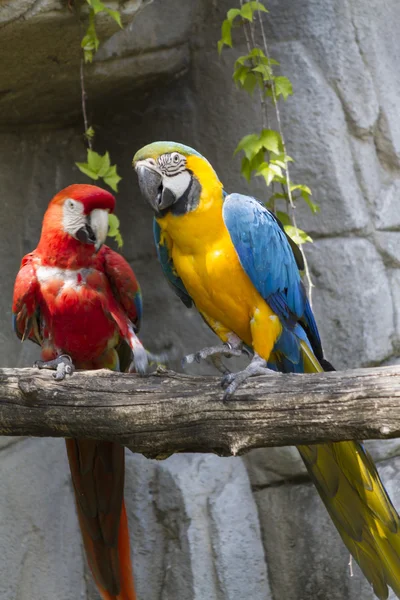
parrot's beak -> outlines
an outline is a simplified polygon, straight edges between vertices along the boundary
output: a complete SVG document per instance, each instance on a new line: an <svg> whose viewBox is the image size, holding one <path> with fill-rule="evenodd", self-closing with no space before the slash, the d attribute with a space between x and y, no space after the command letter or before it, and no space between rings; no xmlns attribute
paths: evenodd
<svg viewBox="0 0 400 600"><path fill-rule="evenodd" d="M93 244L97 252L104 243L107 236L109 227L108 222L108 210L100 209L94 209L87 217L85 225L80 228L76 233L76 237L81 243L88 244Z"/></svg>
<svg viewBox="0 0 400 600"><path fill-rule="evenodd" d="M177 199L171 190L163 186L163 178L153 159L145 159L133 163L138 176L139 185L142 195L158 216L166 208L172 205Z"/></svg>

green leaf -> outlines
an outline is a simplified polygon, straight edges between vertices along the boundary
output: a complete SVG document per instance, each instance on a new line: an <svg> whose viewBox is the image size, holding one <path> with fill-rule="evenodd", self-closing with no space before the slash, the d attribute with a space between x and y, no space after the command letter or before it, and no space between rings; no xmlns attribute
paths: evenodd
<svg viewBox="0 0 400 600"><path fill-rule="evenodd" d="M284 226L290 226L291 224L290 218L288 214L284 212L280 211L277 211L276 215L277 217L281 222Z"/></svg>
<svg viewBox="0 0 400 600"><path fill-rule="evenodd" d="M275 174L275 173L271 167L268 163L264 162L259 168L256 173L256 176L263 176L267 186L269 186L272 181L274 180Z"/></svg>
<svg viewBox="0 0 400 600"><path fill-rule="evenodd" d="M81 48L83 49L85 62L92 62L94 53L97 51L100 43L99 39L98 39L95 27L95 15L94 10L91 10L89 14L89 25L85 35L81 42Z"/></svg>
<svg viewBox="0 0 400 600"><path fill-rule="evenodd" d="M265 82L270 81L274 79L272 70L268 65L264 64L260 64L255 67L252 70L261 74Z"/></svg>
<svg viewBox="0 0 400 600"><path fill-rule="evenodd" d="M95 135L95 131L93 127L91 126L86 130L85 135L85 137L88 139L93 139Z"/></svg>
<svg viewBox="0 0 400 600"><path fill-rule="evenodd" d="M306 203L314 214L320 211L320 207L315 203L311 202L311 197L312 193L310 188L308 186L299 184L297 185L291 185L290 188L291 192L295 191L300 190L301 194L301 196Z"/></svg>
<svg viewBox="0 0 400 600"><path fill-rule="evenodd" d="M241 167L241 173L245 179L249 182L251 178L252 169L251 166L251 162L245 155L242 160Z"/></svg>
<svg viewBox="0 0 400 600"><path fill-rule="evenodd" d="M236 83L240 82L243 85L249 72L249 67L241 65L239 65L234 71L233 78Z"/></svg>
<svg viewBox="0 0 400 600"><path fill-rule="evenodd" d="M291 185L290 187L290 191L300 190L310 195L312 194L311 190L308 186L300 184L296 184L298 185Z"/></svg>
<svg viewBox="0 0 400 600"><path fill-rule="evenodd" d="M284 154L284 152L282 152L277 155L273 157L274 158L270 161L286 169L286 163L289 162L294 162L292 158L289 156Z"/></svg>
<svg viewBox="0 0 400 600"><path fill-rule="evenodd" d="M107 151L102 158L101 156L101 161L98 172L99 177L100 177L104 178L108 172L110 168L110 159L109 154Z"/></svg>
<svg viewBox="0 0 400 600"><path fill-rule="evenodd" d="M241 174L244 176L247 181L250 181L253 170L257 170L264 161L264 152L265 151L261 150L257 153L250 159L245 156L242 160L241 170Z"/></svg>
<svg viewBox="0 0 400 600"><path fill-rule="evenodd" d="M280 135L276 130L263 129L261 133L260 140L262 147L271 152L275 154L279 154L282 152L283 148L282 140Z"/></svg>
<svg viewBox="0 0 400 600"><path fill-rule="evenodd" d="M252 134L245 136L241 139L234 152L234 156L240 151L244 151L246 157L250 160L258 153L261 148L261 145L258 134Z"/></svg>
<svg viewBox="0 0 400 600"><path fill-rule="evenodd" d="M88 148L87 153L87 158L88 164L90 168L91 169L98 174L101 169L103 163L104 157L99 154L96 152Z"/></svg>
<svg viewBox="0 0 400 600"><path fill-rule="evenodd" d="M258 78L252 73L250 73L246 76L245 80L242 85L243 89L246 90L251 96L254 92L254 90L258 82Z"/></svg>
<svg viewBox="0 0 400 600"><path fill-rule="evenodd" d="M94 13L94 14L98 14L98 13L103 11L107 9L106 8L105 5L100 1L102 0L86 0L88 5L93 9Z"/></svg>
<svg viewBox="0 0 400 600"><path fill-rule="evenodd" d="M282 160L274 158L271 158L270 161L270 163L278 166L282 169L286 169L286 163Z"/></svg>
<svg viewBox="0 0 400 600"><path fill-rule="evenodd" d="M105 12L118 24L121 29L123 28L123 25L122 25L120 12L116 10L112 10L106 7L104 7Z"/></svg>
<svg viewBox="0 0 400 600"><path fill-rule="evenodd" d="M267 13L268 11L262 3L257 1L251 1L244 4L240 12L241 16L245 19L252 21L254 13L254 12L258 11Z"/></svg>
<svg viewBox="0 0 400 600"><path fill-rule="evenodd" d="M116 192L118 191L118 186L119 180L120 182L122 178L117 174L117 167L116 165L112 165L108 170L107 172L103 177L104 182Z"/></svg>
<svg viewBox="0 0 400 600"><path fill-rule="evenodd" d="M118 184L121 178L117 173L117 169L116 165L110 165L110 157L107 151L103 156L88 148L87 153L87 163L76 163L79 169L91 179L96 180L100 178L116 192L118 191Z"/></svg>
<svg viewBox="0 0 400 600"><path fill-rule="evenodd" d="M312 243L313 241L311 237L305 232L302 230L291 225L286 225L285 224L284 229L287 234L296 244L301 245L307 242L308 242Z"/></svg>
<svg viewBox="0 0 400 600"><path fill-rule="evenodd" d="M315 214L319 212L320 210L320 208L318 204L312 202L309 194L303 191L302 193L301 191L301 195L303 199L309 207L313 214Z"/></svg>
<svg viewBox="0 0 400 600"><path fill-rule="evenodd" d="M227 20L232 24L236 17L239 16L240 16L241 13L240 9L230 9L227 13Z"/></svg>
<svg viewBox="0 0 400 600"><path fill-rule="evenodd" d="M274 78L275 91L277 99L281 94L285 101L288 97L288 96L293 94L293 89L292 84L288 78L283 76L279 76Z"/></svg>
<svg viewBox="0 0 400 600"><path fill-rule="evenodd" d="M83 163L75 162L76 165L82 173L83 173L93 180L97 180L99 177L97 173L91 169L87 163Z"/></svg>
<svg viewBox="0 0 400 600"><path fill-rule="evenodd" d="M108 237L110 237L114 238L119 248L123 247L123 240L119 229L120 223L119 219L118 218L115 214L109 214L108 216L109 226Z"/></svg>
<svg viewBox="0 0 400 600"><path fill-rule="evenodd" d="M223 46L226 45L230 47L232 47L232 38L231 36L232 22L228 20L224 20L222 24L221 31L221 38L219 42L218 43L218 49L219 53L221 53Z"/></svg>

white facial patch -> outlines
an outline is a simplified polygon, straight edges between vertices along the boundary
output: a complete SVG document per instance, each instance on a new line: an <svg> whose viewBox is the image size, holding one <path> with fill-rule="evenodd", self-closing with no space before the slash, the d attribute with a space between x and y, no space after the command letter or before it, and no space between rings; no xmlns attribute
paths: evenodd
<svg viewBox="0 0 400 600"><path fill-rule="evenodd" d="M174 176L163 176L163 186L171 191L178 200L185 192L189 186L191 181L191 176L189 172L185 170Z"/></svg>
<svg viewBox="0 0 400 600"><path fill-rule="evenodd" d="M96 242L95 247L97 251L106 240L109 228L108 217L108 210L104 209L95 209L90 212L89 222L92 229L96 237Z"/></svg>
<svg viewBox="0 0 400 600"><path fill-rule="evenodd" d="M77 231L86 224L86 217L84 214L84 207L82 203L77 201L73 199L66 199L63 206L63 225L64 231L74 237Z"/></svg>

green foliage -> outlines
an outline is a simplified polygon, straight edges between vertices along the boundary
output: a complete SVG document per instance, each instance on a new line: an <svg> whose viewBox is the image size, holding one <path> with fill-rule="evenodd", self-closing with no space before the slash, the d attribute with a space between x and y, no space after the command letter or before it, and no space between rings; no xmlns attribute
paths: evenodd
<svg viewBox="0 0 400 600"><path fill-rule="evenodd" d="M81 68L81 89L82 95L83 117L85 125L85 130L84 137L88 146L87 151L87 162L75 162L76 166L87 176L94 181L102 180L107 185L116 193L118 190L118 184L121 179L117 172L117 166L111 164L109 153L107 152L103 155L99 154L92 149L92 143L95 135L95 131L93 127L88 125L86 107L86 94L84 86L84 72L82 63ZM96 15L100 13L107 13L122 29L122 25L120 13L107 7L101 0L84 0L89 6L89 24L84 37L81 42L81 46L85 63L91 63L95 54L99 48L100 42L96 30ZM120 249L123 244L123 240L119 228L120 223L118 217L113 214L109 214L109 229L108 236L115 240Z"/></svg>
<svg viewBox="0 0 400 600"><path fill-rule="evenodd" d="M115 214L109 214L109 229L108 236L114 238L117 244L118 248L121 248L123 245L123 241L119 228L120 222L118 218Z"/></svg>
<svg viewBox="0 0 400 600"><path fill-rule="evenodd" d="M252 22L255 11L268 12L267 10L261 2L253 1L243 3L241 9L230 9L227 14L227 18L223 22L221 29L221 39L218 43L218 52L221 53L224 45L232 47L232 29L237 23L237 17L240 17L239 21L247 20Z"/></svg>
<svg viewBox="0 0 400 600"><path fill-rule="evenodd" d="M289 207L294 208L295 202L303 200L314 214L320 209L311 199L312 192L308 186L301 184L293 184L289 179L288 164L294 160L286 154L285 144L280 131L264 128L259 134L255 133L243 137L238 144L234 153L243 152L241 172L248 182L252 176L263 178L267 186L271 188L272 192L266 206L276 214L281 221L287 234L299 245L312 241L311 237L293 223L287 211ZM255 35L247 35L248 53L238 58L234 63L233 79L237 86L252 95L257 88L260 93L263 111L268 98L272 99L274 107L277 111L277 103L280 98L286 100L293 92L292 84L286 76L274 74L279 62L269 57L263 30L264 48L250 46L250 37L254 43ZM241 9L235 8L229 10L221 28L221 38L218 43L218 50L220 54L224 46L233 47L232 28L241 26L247 28L253 27L254 13L269 12L261 2L248 2L241 5ZM276 210L278 205L283 205L280 210Z"/></svg>
<svg viewBox="0 0 400 600"><path fill-rule="evenodd" d="M117 169L116 165L111 165L109 153L107 152L102 156L88 147L87 154L87 163L82 163L76 162L76 164L82 173L83 173L93 180L97 181L98 179L102 179L113 191L118 192L118 184L121 178L117 173Z"/></svg>
<svg viewBox="0 0 400 600"><path fill-rule="evenodd" d="M260 88L265 96L271 95L271 88L272 82L275 82L275 87L277 87L276 80L278 80L279 88L279 94L284 96L285 100L292 92L290 80L285 77L275 77L273 70L273 66L279 66L278 61L268 58L261 48L254 48L246 55L240 57L235 61L233 78L238 87L243 89L252 94L256 87Z"/></svg>
<svg viewBox="0 0 400 600"><path fill-rule="evenodd" d="M86 175L91 179L95 181L102 179L113 191L118 192L118 184L121 178L117 173L117 169L116 165L111 165L110 157L107 151L103 156L89 148L87 150L87 163L75 162L76 166ZM108 236L114 238L119 248L123 247L123 240L119 228L120 222L117 216L113 214L109 214L109 229ZM93 138L94 134L93 128L89 128L85 134L89 139Z"/></svg>
<svg viewBox="0 0 400 600"><path fill-rule="evenodd" d="M94 128L91 125L85 132L85 138L89 141L90 139L90 141L94 138L95 134Z"/></svg>
<svg viewBox="0 0 400 600"><path fill-rule="evenodd" d="M84 59L86 63L92 63L94 55L98 50L100 43L96 30L95 19L96 15L100 13L107 13L122 29L121 17L119 11L112 10L105 5L101 0L86 0L86 3L90 6L89 17L89 23L88 28L81 42L81 47L84 54Z"/></svg>

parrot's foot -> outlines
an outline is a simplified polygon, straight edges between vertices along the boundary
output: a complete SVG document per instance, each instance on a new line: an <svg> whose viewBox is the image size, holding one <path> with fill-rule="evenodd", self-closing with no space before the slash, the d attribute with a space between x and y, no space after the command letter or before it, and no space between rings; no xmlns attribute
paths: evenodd
<svg viewBox="0 0 400 600"><path fill-rule="evenodd" d="M137 373L142 376L143 376L147 373L149 364L148 354L146 350L137 336L133 328L134 327L129 327L129 337L128 342L133 354L133 359L128 370L129 373Z"/></svg>
<svg viewBox="0 0 400 600"><path fill-rule="evenodd" d="M147 373L149 364L148 354L144 347L140 344L136 344L134 349L133 356L133 360L129 368L129 373L137 373L142 376L143 376Z"/></svg>
<svg viewBox="0 0 400 600"><path fill-rule="evenodd" d="M254 354L253 359L247 367L241 371L234 373L226 374L223 378L221 382L222 387L225 389L224 400L229 400L233 395L240 385L242 385L248 378L259 375L276 375L275 371L272 370L267 367L267 361L261 358L258 354Z"/></svg>
<svg viewBox="0 0 400 600"><path fill-rule="evenodd" d="M229 372L229 371L223 364L221 360L222 357L229 358L233 356L241 357L243 350L243 345L240 339L232 336L232 338L229 342L219 345L204 348L196 353L187 355L182 359L182 366L184 367L195 362L199 363L203 360L211 359L211 361L217 369L224 373Z"/></svg>
<svg viewBox="0 0 400 600"><path fill-rule="evenodd" d="M39 360L34 363L33 367L40 369L47 369L54 370L53 377L58 381L62 380L68 375L72 375L75 370L75 367L70 356L65 354L63 354L54 359L49 361L45 361Z"/></svg>

